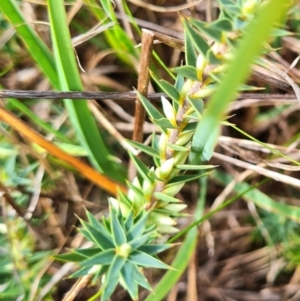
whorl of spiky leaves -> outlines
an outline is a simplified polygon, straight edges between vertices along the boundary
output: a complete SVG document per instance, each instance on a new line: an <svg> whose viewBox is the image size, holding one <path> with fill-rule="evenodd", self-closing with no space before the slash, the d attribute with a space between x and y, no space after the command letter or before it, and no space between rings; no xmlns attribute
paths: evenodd
<svg viewBox="0 0 300 301"><path fill-rule="evenodd" d="M130 213L124 221L120 211L110 208L110 214L108 219L103 217L99 222L92 214L86 211L88 221L80 220L82 227L78 230L87 240L92 242L95 247L87 249L74 249L69 253L56 256L58 260L78 262L81 267L78 271L71 275L72 278L79 277L86 275L92 275L93 282L100 278L102 282L102 294L101 301L108 300L118 284L121 284L128 292L133 300L138 300L138 287L139 285L151 291L151 287L141 271L143 267L150 268L156 268L167 269L170 267L155 257L155 255L173 246L169 244L152 244L155 235L154 228L146 228L146 222L148 217L148 213L142 212L135 217Z"/></svg>

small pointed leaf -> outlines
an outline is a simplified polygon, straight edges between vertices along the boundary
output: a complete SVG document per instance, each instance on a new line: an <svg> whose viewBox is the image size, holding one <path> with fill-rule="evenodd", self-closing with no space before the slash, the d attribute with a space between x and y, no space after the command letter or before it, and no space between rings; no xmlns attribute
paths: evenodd
<svg viewBox="0 0 300 301"><path fill-rule="evenodd" d="M164 251L172 247L174 245L170 244L144 244L146 245L142 245L138 250L150 255L155 255Z"/></svg>
<svg viewBox="0 0 300 301"><path fill-rule="evenodd" d="M221 32L217 29L215 29L211 28L209 24L198 20L193 18L191 18L190 21L197 30L199 30L199 32L203 32L211 38L218 41L221 41Z"/></svg>
<svg viewBox="0 0 300 301"><path fill-rule="evenodd" d="M115 247L114 246L113 242L110 236L107 232L107 231L100 222L98 225L98 228L93 227L93 226L86 222L82 220L80 220L81 224L83 225L84 229L80 230L80 232L84 233L83 232L82 230L86 230L90 235L91 238L92 236L92 241L99 247L103 250L111 248Z"/></svg>
<svg viewBox="0 0 300 301"><path fill-rule="evenodd" d="M150 147L146 145L135 141L127 140L127 142L136 148L149 155L152 157L160 158L160 156L158 150L157 150L152 147Z"/></svg>
<svg viewBox="0 0 300 301"><path fill-rule="evenodd" d="M127 238L129 242L133 240L133 239L142 235L145 229L146 222L148 218L148 214L146 214L144 213L139 219L128 233L127 236Z"/></svg>
<svg viewBox="0 0 300 301"><path fill-rule="evenodd" d="M142 95L142 94L137 91L138 96L144 107L150 117L154 120L164 119L163 118L165 117L149 102L149 100Z"/></svg>
<svg viewBox="0 0 300 301"><path fill-rule="evenodd" d="M157 200L168 203L175 203L182 202L179 199L169 196L161 192L155 192L154 195Z"/></svg>
<svg viewBox="0 0 300 301"><path fill-rule="evenodd" d="M134 278L137 283L143 287L150 291L152 291L152 289L149 283L138 267L134 264L133 263Z"/></svg>
<svg viewBox="0 0 300 301"><path fill-rule="evenodd" d="M140 159L129 152L129 155L134 164L137 169L137 170L142 177L144 179L152 183L153 183L153 179L149 176L149 170L146 166Z"/></svg>
<svg viewBox="0 0 300 301"><path fill-rule="evenodd" d="M124 288L128 291L130 295L133 300L138 300L138 286L134 278L134 274L133 265L132 263L128 261L123 267L121 271L121 274L123 281Z"/></svg>
<svg viewBox="0 0 300 301"><path fill-rule="evenodd" d="M200 36L199 32L198 32L190 26L187 20L184 21L184 26L186 31L193 43L194 47L205 56L209 50L210 49L206 41Z"/></svg>
<svg viewBox="0 0 300 301"><path fill-rule="evenodd" d="M133 252L132 252L129 257L128 260L135 264L140 265L138 266L165 269L169 269L170 267L161 261L143 252L137 250Z"/></svg>
<svg viewBox="0 0 300 301"><path fill-rule="evenodd" d="M156 77L154 73L151 72L151 75L152 77L160 88L175 102L178 103L180 96L180 94L176 88L168 82L164 80L161 80Z"/></svg>
<svg viewBox="0 0 300 301"><path fill-rule="evenodd" d="M184 34L185 40L185 55L186 65L195 67L196 65L197 57L193 44L193 42L190 37L187 33L187 31L186 30Z"/></svg>
<svg viewBox="0 0 300 301"><path fill-rule="evenodd" d="M199 170L212 169L217 167L217 165L192 165L186 164L188 165L176 165L177 170L178 169L185 170Z"/></svg>
<svg viewBox="0 0 300 301"><path fill-rule="evenodd" d="M124 244L127 243L126 234L125 236L124 230L114 211L115 210L110 210L110 216L112 233L114 241L116 246L119 246Z"/></svg>
<svg viewBox="0 0 300 301"><path fill-rule="evenodd" d="M141 246L147 242L149 242L150 238L150 237L154 234L150 232L150 233L143 234L142 236L137 237L129 242L129 244L132 248L133 249L137 249Z"/></svg>
<svg viewBox="0 0 300 301"><path fill-rule="evenodd" d="M183 183L187 183L187 182L195 180L207 175L211 173L209 172L204 174L203 173L194 175L180 175L175 177L169 181L169 184L170 184L174 185L175 183L178 184ZM168 186L168 185L166 186L167 188Z"/></svg>
<svg viewBox="0 0 300 301"><path fill-rule="evenodd" d="M193 80L198 81L197 69L195 67L191 66L179 66L181 67L176 67L172 69L174 72L186 78Z"/></svg>
<svg viewBox="0 0 300 301"><path fill-rule="evenodd" d="M84 267L78 270L69 276L67 277L70 278L72 278L70 279L75 278L82 277L89 274L89 272L91 268L89 265L88 267Z"/></svg>
<svg viewBox="0 0 300 301"><path fill-rule="evenodd" d="M126 261L126 259L122 257L118 256L115 256L111 263L110 267L106 275L105 281L103 284L103 294L101 298L101 301L106 301L110 297L117 285L119 281L120 276L120 272Z"/></svg>
<svg viewBox="0 0 300 301"><path fill-rule="evenodd" d="M103 251L99 254L97 254L87 259L81 263L82 266L86 266L103 265L110 265L114 257L116 256L115 251L114 249L111 249Z"/></svg>

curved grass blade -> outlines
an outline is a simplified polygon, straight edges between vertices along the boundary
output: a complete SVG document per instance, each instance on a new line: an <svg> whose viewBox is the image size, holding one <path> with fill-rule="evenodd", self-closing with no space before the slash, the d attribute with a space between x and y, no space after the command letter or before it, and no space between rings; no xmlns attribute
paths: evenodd
<svg viewBox="0 0 300 301"><path fill-rule="evenodd" d="M83 89L77 66L66 17L65 9L62 0L50 0L48 2L51 31L53 46L56 60L56 64L60 83L60 89L65 90L82 91ZM70 116L70 118L76 130L82 144L86 147L89 152L93 165L97 167L102 172L108 175L112 178L117 178L120 180L122 178L116 176L120 174L116 169L116 165L109 161L109 153L101 137L95 122L85 100L81 100L75 101L65 100L65 104L68 109Z"/></svg>
<svg viewBox="0 0 300 301"><path fill-rule="evenodd" d="M289 6L285 1L277 0L271 0L260 7L256 19L249 25L247 33L241 40L233 56L234 60L230 63L226 73L214 95L208 103L207 110L202 120L196 130L192 144L191 161L195 163L200 160L204 148L212 132L215 132L220 127L220 123L230 102L232 101L240 85L246 78L250 70L250 65L261 50L264 43L272 31L272 27L276 21L279 22Z"/></svg>

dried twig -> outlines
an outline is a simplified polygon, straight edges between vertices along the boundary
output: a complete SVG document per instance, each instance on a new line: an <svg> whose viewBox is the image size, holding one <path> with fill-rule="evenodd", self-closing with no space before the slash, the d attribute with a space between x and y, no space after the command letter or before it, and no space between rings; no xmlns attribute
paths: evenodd
<svg viewBox="0 0 300 301"><path fill-rule="evenodd" d="M136 100L136 92L102 92L86 91L82 92L76 91L47 91L25 90L0 90L0 98L36 99L92 99L101 100L110 99L114 101L120 101L124 102ZM237 96L237 100L246 99L262 99L266 100L271 99L276 99L295 100L295 104L297 102L294 94L274 94L252 93L244 93ZM151 101L157 101L161 99L161 95L167 98L169 97L164 93L149 93L146 98Z"/></svg>

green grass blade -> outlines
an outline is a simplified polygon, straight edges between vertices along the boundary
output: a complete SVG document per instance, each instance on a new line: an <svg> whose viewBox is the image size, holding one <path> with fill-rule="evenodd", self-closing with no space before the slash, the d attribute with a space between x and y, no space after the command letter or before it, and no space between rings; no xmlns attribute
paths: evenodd
<svg viewBox="0 0 300 301"><path fill-rule="evenodd" d="M223 118L226 110L230 102L233 100L240 85L246 78L250 70L250 66L251 64L262 49L262 46L265 42L272 31L272 27L276 21L279 22L286 11L288 7L286 1L278 0L272 0L262 4L255 19L249 26L247 33L238 45L237 50L233 55L234 59L230 64L216 92L209 102L207 107L207 111L197 129L194 138L192 145L191 161L195 162L199 161L203 149L212 132L213 131L220 126L220 122Z"/></svg>
<svg viewBox="0 0 300 301"><path fill-rule="evenodd" d="M250 191L243 195L243 198L248 201L255 203L258 207L270 212L283 216L286 218L293 220L300 223L300 208L296 206L289 205L284 203L277 202L267 195L257 189L254 188ZM227 186L234 178L231 176L220 171L217 171L212 177L218 182L225 186ZM240 193L252 187L245 182L241 182L243 183L238 183L234 185L234 189L233 189L236 193Z"/></svg>
<svg viewBox="0 0 300 301"><path fill-rule="evenodd" d="M58 78L56 72L55 64L53 56L51 52L45 44L37 35L29 24L27 24L25 19L23 18L22 13L18 7L15 0L7 0L3 1L0 1L0 8L3 12L7 19L10 21L25 44L29 52L36 62L38 62L38 66L47 77L56 89L59 85Z"/></svg>
<svg viewBox="0 0 300 301"><path fill-rule="evenodd" d="M58 73L60 84L60 88L65 91L71 90L74 91L82 91L83 89L72 45L64 6L62 0L49 0L49 16L51 27L52 38ZM75 101L65 100L65 104L68 109L72 123L74 125L81 142L89 151L90 157L94 165L102 172L115 179L118 174L115 169L113 164L108 160L109 153L101 137L95 122L85 100L79 100Z"/></svg>
<svg viewBox="0 0 300 301"><path fill-rule="evenodd" d="M51 29L54 34L53 45L60 45L56 47L56 62L51 52L22 16L21 12L14 0L8 0L6 1L0 1L0 8L13 25L24 42L28 50L40 68L50 81L54 88L67 90L82 91L82 86L76 63L68 29L63 2L59 0L49 0L49 7L51 23ZM120 172L116 172L113 164L108 159L109 154L103 141L92 115L88 109L86 101L82 100L74 101L66 100L65 103L70 115L71 120L82 145L88 150L90 159L95 167L109 176L114 179L121 180Z"/></svg>

